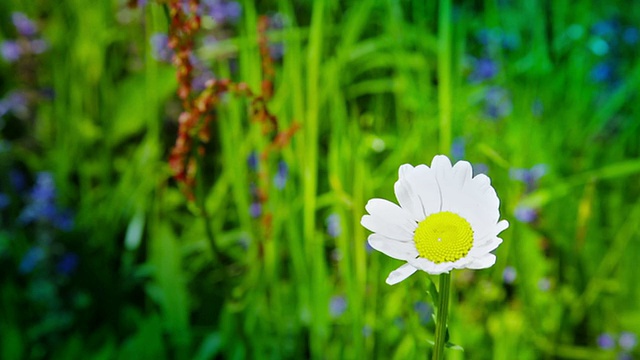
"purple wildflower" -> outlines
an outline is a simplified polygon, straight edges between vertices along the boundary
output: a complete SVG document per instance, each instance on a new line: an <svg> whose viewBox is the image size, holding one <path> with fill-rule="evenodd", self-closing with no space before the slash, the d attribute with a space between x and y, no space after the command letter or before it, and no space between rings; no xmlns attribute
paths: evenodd
<svg viewBox="0 0 640 360"><path fill-rule="evenodd" d="M634 27L629 27L624 30L624 31L622 36L625 43L629 45L633 45L637 44L640 39L640 33L638 29Z"/></svg>
<svg viewBox="0 0 640 360"><path fill-rule="evenodd" d="M40 54L44 53L49 47L49 45L47 41L43 39L34 39L29 42L29 46L31 53L39 55Z"/></svg>
<svg viewBox="0 0 640 360"><path fill-rule="evenodd" d="M537 218L538 214L536 210L530 207L522 205L520 205L515 208L514 214L515 218L520 221L526 223L530 223L534 222Z"/></svg>
<svg viewBox="0 0 640 360"><path fill-rule="evenodd" d="M7 40L0 43L0 54L7 62L11 63L16 61L20 58L22 54L22 50L17 42L11 40Z"/></svg>
<svg viewBox="0 0 640 360"><path fill-rule="evenodd" d="M8 195L4 193L0 193L0 210L2 210L9 206L11 202L11 200L9 196Z"/></svg>
<svg viewBox="0 0 640 360"><path fill-rule="evenodd" d="M537 99L533 102L531 110L533 115L536 117L541 117L543 114L544 110L544 106L543 102L539 99Z"/></svg>
<svg viewBox="0 0 640 360"><path fill-rule="evenodd" d="M257 218L261 216L262 212L262 206L259 202L255 202L250 205L250 210L249 208L250 214L253 218Z"/></svg>
<svg viewBox="0 0 640 360"><path fill-rule="evenodd" d="M472 167L473 172L473 176L476 176L480 174L483 174L487 175L489 170L488 166L486 164L482 163L474 163Z"/></svg>
<svg viewBox="0 0 640 360"><path fill-rule="evenodd" d="M37 27L35 23L24 14L20 12L12 12L12 21L15 27L19 34L23 36L28 37L34 36L37 32Z"/></svg>
<svg viewBox="0 0 640 360"><path fill-rule="evenodd" d="M213 0L203 0L203 10L205 14L211 17L218 23L235 23L240 17L242 13L242 8L240 4L235 1Z"/></svg>
<svg viewBox="0 0 640 360"><path fill-rule="evenodd" d="M43 248L38 246L36 246L29 249L25 254L22 259L18 269L20 273L25 274L32 272L41 261L44 260L46 254Z"/></svg>
<svg viewBox="0 0 640 360"><path fill-rule="evenodd" d="M259 157L257 153L258 152L252 151L248 157L247 160L248 167L253 171L257 171L258 170L259 162Z"/></svg>
<svg viewBox="0 0 640 360"><path fill-rule="evenodd" d="M332 213L327 217L325 221L327 229L327 233L332 237L334 238L338 237L341 233L341 224L339 215L335 213Z"/></svg>
<svg viewBox="0 0 640 360"><path fill-rule="evenodd" d="M334 318L336 318L340 316L346 311L347 307L347 301L345 297L341 295L336 295L331 298L329 303L329 307L330 315Z"/></svg>
<svg viewBox="0 0 640 360"><path fill-rule="evenodd" d="M69 275L77 268L78 262L78 256L74 253L65 253L57 264L57 270L63 275Z"/></svg>
<svg viewBox="0 0 640 360"><path fill-rule="evenodd" d="M289 170L287 165L286 162L281 160L278 164L278 170L274 178L275 187L281 190L285 187L288 177Z"/></svg>
<svg viewBox="0 0 640 360"><path fill-rule="evenodd" d="M503 272L503 280L505 284L511 284L515 282L517 275L516 269L510 266L506 266Z"/></svg>
<svg viewBox="0 0 640 360"><path fill-rule="evenodd" d="M618 342L621 348L626 351L631 351L636 347L637 343L637 337L633 332L621 332Z"/></svg>
<svg viewBox="0 0 640 360"><path fill-rule="evenodd" d="M485 98L484 111L486 116L491 119L496 120L501 119L510 115L513 107L510 95L508 91L502 88L498 87L492 87L486 91Z"/></svg>
<svg viewBox="0 0 640 360"><path fill-rule="evenodd" d="M498 66L494 60L487 58L482 58L474 61L472 73L469 76L469 81L475 83L493 79L497 75L498 71Z"/></svg>
<svg viewBox="0 0 640 360"><path fill-rule="evenodd" d="M551 286L551 283L549 279L547 278L543 278L538 281L538 287L541 291L545 292L549 290Z"/></svg>
<svg viewBox="0 0 640 360"><path fill-rule="evenodd" d="M419 319L422 324L426 324L430 322L432 319L433 310L431 306L427 303L423 301L419 301L414 304L414 309L418 315Z"/></svg>
<svg viewBox="0 0 640 360"><path fill-rule="evenodd" d="M606 350L613 349L615 346L615 341L612 335L608 333L603 333L597 337L597 344L600 349Z"/></svg>
<svg viewBox="0 0 640 360"><path fill-rule="evenodd" d="M9 173L9 179L11 184L16 191L16 192L20 192L25 189L26 185L26 182L24 174L19 170L15 169L11 169Z"/></svg>
<svg viewBox="0 0 640 360"><path fill-rule="evenodd" d="M466 141L463 137L459 137L454 139L451 145L451 156L452 156L454 160L460 160L465 158L465 151Z"/></svg>
<svg viewBox="0 0 640 360"><path fill-rule="evenodd" d="M173 50L169 46L169 42L167 34L157 33L152 35L150 39L151 45L152 55L156 60L169 63L171 62L174 54Z"/></svg>
<svg viewBox="0 0 640 360"><path fill-rule="evenodd" d="M530 169L518 168L514 168L510 170L510 178L514 180L520 181L526 184L526 191L527 193L531 192L537 188L540 178L544 176L547 172L548 168L546 164L536 164Z"/></svg>

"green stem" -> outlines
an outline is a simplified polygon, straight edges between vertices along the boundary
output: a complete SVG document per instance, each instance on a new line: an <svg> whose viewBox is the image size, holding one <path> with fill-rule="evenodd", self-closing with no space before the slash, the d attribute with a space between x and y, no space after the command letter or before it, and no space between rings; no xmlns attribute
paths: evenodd
<svg viewBox="0 0 640 360"><path fill-rule="evenodd" d="M208 213L206 209L206 196L204 188L204 179L202 174L204 165L203 156L198 152L199 142L194 142L194 154L196 158L197 165L196 178L196 200L204 223L206 235L211 248L214 261L218 261L224 259L218 246L215 241Z"/></svg>
<svg viewBox="0 0 640 360"><path fill-rule="evenodd" d="M444 273L440 275L439 290L439 297L437 315L436 320L437 320L433 355L432 360L442 360L444 356L445 341L447 329L447 320L449 304L450 288L450 280L451 276L450 273Z"/></svg>

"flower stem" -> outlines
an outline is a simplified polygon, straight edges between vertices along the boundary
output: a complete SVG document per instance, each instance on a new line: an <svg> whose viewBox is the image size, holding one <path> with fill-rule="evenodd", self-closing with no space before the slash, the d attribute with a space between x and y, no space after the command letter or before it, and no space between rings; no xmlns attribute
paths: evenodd
<svg viewBox="0 0 640 360"><path fill-rule="evenodd" d="M442 360L444 355L444 351L447 328L447 320L449 304L450 288L450 280L451 276L450 273L444 273L440 275L439 288L439 297L437 314L436 321L437 319L436 328L434 350L432 360Z"/></svg>

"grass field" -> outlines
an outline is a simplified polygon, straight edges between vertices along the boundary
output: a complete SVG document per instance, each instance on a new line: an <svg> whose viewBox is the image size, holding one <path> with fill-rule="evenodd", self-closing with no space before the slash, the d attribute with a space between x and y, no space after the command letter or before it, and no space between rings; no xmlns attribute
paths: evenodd
<svg viewBox="0 0 640 360"><path fill-rule="evenodd" d="M446 359L630 359L640 357L637 336L640 332L640 201L640 7L627 2L504 0L467 1L379 0L343 1L207 1L180 9L190 18L199 13L203 20L193 35L177 32L170 1L3 1L0 7L0 359L426 359L435 333L428 288L438 279L421 271L395 286L385 284L385 277L402 263L367 247L368 231L359 224L369 198L395 199L393 188L400 164L428 164L437 153L472 162L475 171L489 175L501 201L501 216L510 222L491 269L453 271L450 340L465 350L447 349ZM190 137L182 179L171 164L179 133ZM196 99L210 100L198 123L184 133L178 119L197 112ZM193 69L181 79L180 46ZM194 41L170 49L172 34Z"/></svg>

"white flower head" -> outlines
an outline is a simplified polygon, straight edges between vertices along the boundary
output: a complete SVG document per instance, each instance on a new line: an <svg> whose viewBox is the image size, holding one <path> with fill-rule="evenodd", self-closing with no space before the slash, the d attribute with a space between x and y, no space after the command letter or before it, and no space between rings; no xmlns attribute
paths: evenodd
<svg viewBox="0 0 640 360"><path fill-rule="evenodd" d="M404 280L419 269L431 274L447 273L453 269L481 269L491 267L497 259L491 252L503 241L497 235L508 227L507 220L499 220L499 199L487 176L481 173L473 178L471 163L462 160L452 166L450 161L445 155L436 155L433 160L430 167L426 165L413 166L406 164L399 167L399 178L394 187L399 206L392 202L382 199L372 199L365 205L369 215L364 215L360 221L363 226L373 232L367 239L371 247L391 257L408 262L389 274L386 282L392 285Z"/></svg>

